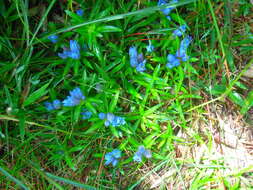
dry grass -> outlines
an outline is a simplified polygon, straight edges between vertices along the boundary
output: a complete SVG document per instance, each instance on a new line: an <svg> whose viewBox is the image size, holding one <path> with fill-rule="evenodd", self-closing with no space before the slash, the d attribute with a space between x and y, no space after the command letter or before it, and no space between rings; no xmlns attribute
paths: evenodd
<svg viewBox="0 0 253 190"><path fill-rule="evenodd" d="M251 172L253 172L253 128L243 120L239 113L233 109L230 109L223 104L212 103L214 104L208 106L206 114L199 116L195 116L195 118L192 122L192 128L182 129L178 132L177 137L184 139L185 143L175 143L175 154L170 157L174 158L165 166L161 169L155 172L155 171L144 180L140 189L209 189L227 189L225 183L231 186L240 182L240 189L247 189L253 182L253 178L248 175ZM146 174L148 169L147 167L146 169L140 170L141 173Z"/></svg>

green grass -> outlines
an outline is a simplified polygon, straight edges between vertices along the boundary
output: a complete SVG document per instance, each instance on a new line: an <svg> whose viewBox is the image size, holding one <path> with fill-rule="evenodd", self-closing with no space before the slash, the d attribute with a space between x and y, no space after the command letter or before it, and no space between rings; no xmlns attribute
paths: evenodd
<svg viewBox="0 0 253 190"><path fill-rule="evenodd" d="M225 164L227 157L221 158L211 156L215 153L213 130L220 130L212 114L217 110L211 111L215 105L232 106L235 113L251 122L250 118L253 102L251 79L241 80L244 74L252 65L252 33L249 22L250 4L245 0L238 1L239 5L228 0L215 2L208 0L185 0L175 4L177 8L170 13L171 22L162 13L155 0L125 1L121 0L73 1L44 1L39 4L35 1L22 0L0 1L0 72L1 76L0 103L0 187L6 189L150 189L152 185L159 189L179 188L188 189L252 189L252 166L226 173L227 169L233 169ZM172 32L179 26L187 23L186 35L193 36L193 41L188 49L189 60L172 69L166 67L168 53L175 54L183 37L173 37ZM64 107L58 110L50 111L45 110L44 102L58 99L63 100L74 87L80 87L86 98L80 105L73 107ZM131 67L128 53L129 47L135 45L139 53L143 52L147 63L145 72L140 73ZM64 46L68 47L70 38L77 40L82 47L81 56L79 60L61 58L57 56ZM97 117L100 112L111 113L124 117L127 124L118 128L104 126L104 122ZM105 166L104 155L116 148L123 152L117 167ZM152 158L146 159L139 163L133 161L133 155L141 144L152 152ZM190 152L197 147L203 147L207 151L202 155L188 156L186 152ZM93 115L89 120L81 120L81 113L83 108L90 110ZM59 40L55 45L46 38L52 34L58 34ZM145 51L150 39L155 48L151 54ZM81 7L84 11L84 17L76 15L75 10ZM246 21L242 22L234 19L235 16Z"/></svg>

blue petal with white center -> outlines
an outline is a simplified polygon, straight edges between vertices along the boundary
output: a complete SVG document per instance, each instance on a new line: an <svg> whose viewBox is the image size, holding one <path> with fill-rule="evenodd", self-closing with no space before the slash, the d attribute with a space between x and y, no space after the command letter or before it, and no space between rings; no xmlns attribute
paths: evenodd
<svg viewBox="0 0 253 190"><path fill-rule="evenodd" d="M107 165L111 164L115 167L116 166L118 162L120 157L121 157L121 151L117 149L114 149L112 152L106 153L105 158L105 165Z"/></svg>
<svg viewBox="0 0 253 190"><path fill-rule="evenodd" d="M77 87L78 88L73 89L75 90L70 91L70 96L66 96L68 97L64 100L63 101L63 105L69 107L75 106L79 104L80 104L81 101L86 99L85 98L85 97L81 91L81 89Z"/></svg>
<svg viewBox="0 0 253 190"><path fill-rule="evenodd" d="M133 160L137 162L141 162L143 157L150 158L152 157L151 151L147 149L146 150L144 146L140 146L139 145L138 150L135 154L133 158Z"/></svg>
<svg viewBox="0 0 253 190"><path fill-rule="evenodd" d="M57 99L55 100L51 103L52 102L45 102L44 104L47 110L50 111L58 109L62 106L62 104L60 100Z"/></svg>
<svg viewBox="0 0 253 190"><path fill-rule="evenodd" d="M125 119L123 117L117 116L111 113L99 113L99 115L98 115L100 119L105 120L104 123L104 124L106 127L110 126L117 127L123 125L127 124L126 123Z"/></svg>

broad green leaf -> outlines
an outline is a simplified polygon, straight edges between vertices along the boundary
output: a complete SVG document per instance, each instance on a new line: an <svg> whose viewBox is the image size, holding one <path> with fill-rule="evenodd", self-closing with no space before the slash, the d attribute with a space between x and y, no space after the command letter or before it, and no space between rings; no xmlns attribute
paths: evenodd
<svg viewBox="0 0 253 190"><path fill-rule="evenodd" d="M232 91L228 96L231 101L236 104L242 106L244 105L244 101L240 94L236 92L234 92Z"/></svg>

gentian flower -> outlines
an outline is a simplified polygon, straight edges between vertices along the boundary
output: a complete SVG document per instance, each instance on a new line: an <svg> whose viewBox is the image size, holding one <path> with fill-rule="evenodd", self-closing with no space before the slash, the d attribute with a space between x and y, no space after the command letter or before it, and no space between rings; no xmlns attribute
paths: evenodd
<svg viewBox="0 0 253 190"><path fill-rule="evenodd" d="M106 118L106 114L104 113L99 113L98 115L99 119L104 120Z"/></svg>
<svg viewBox="0 0 253 190"><path fill-rule="evenodd" d="M112 152L106 153L105 158L106 161L105 164L106 165L112 164L115 168L116 164L117 166L118 160L121 156L121 151L117 149L114 149Z"/></svg>
<svg viewBox="0 0 253 190"><path fill-rule="evenodd" d="M137 50L135 46L133 46L129 48L130 63L132 67L136 67L138 64L138 55Z"/></svg>
<svg viewBox="0 0 253 190"><path fill-rule="evenodd" d="M167 62L166 66L171 69L174 67L176 67L180 65L180 61L175 55L169 54L167 57L168 64Z"/></svg>
<svg viewBox="0 0 253 190"><path fill-rule="evenodd" d="M139 145L138 150L135 154L133 158L133 160L137 162L141 162L142 161L142 157L150 158L152 157L151 152L150 150L145 149L145 148L144 146L140 146Z"/></svg>
<svg viewBox="0 0 253 190"><path fill-rule="evenodd" d="M110 113L99 113L99 115L98 115L101 120L105 120L104 125L106 126L110 126L110 125L114 127L116 127L126 124L125 120L124 118L119 116L115 116L114 114Z"/></svg>
<svg viewBox="0 0 253 190"><path fill-rule="evenodd" d="M171 69L172 68L180 65L180 61L186 62L189 58L189 56L187 56L187 49L192 40L193 39L189 36L187 36L181 41L180 46L178 50L175 55L169 54L167 57L168 64L167 62L166 66Z"/></svg>
<svg viewBox="0 0 253 190"><path fill-rule="evenodd" d="M177 51L176 56L181 58L183 62L184 61L187 61L189 58L186 53L187 51L187 49L190 44L192 40L192 37L188 36L187 36L181 41L179 50Z"/></svg>
<svg viewBox="0 0 253 190"><path fill-rule="evenodd" d="M140 54L137 53L137 50L135 46L131 46L133 47L130 47L129 51L130 61L130 65L135 68L137 68L135 69L139 72L142 72L146 70L145 66L146 62L146 60L144 58L142 53Z"/></svg>
<svg viewBox="0 0 253 190"><path fill-rule="evenodd" d="M163 13L163 14L167 16L168 20L172 20L171 19L169 15L172 10L176 8L174 7L168 7L170 8L166 8L161 10ZM158 6L159 6L163 5L168 4L167 0L159 0L158 2ZM177 0L171 0L170 3L176 3L179 1Z"/></svg>
<svg viewBox="0 0 253 190"><path fill-rule="evenodd" d="M57 99L55 100L51 103L49 102L45 102L44 104L47 110L50 111L58 109L61 107L61 101Z"/></svg>
<svg viewBox="0 0 253 190"><path fill-rule="evenodd" d="M52 35L48 36L48 39L53 43L59 42L58 41L58 36L56 35Z"/></svg>
<svg viewBox="0 0 253 190"><path fill-rule="evenodd" d="M84 10L82 9L78 9L77 11L76 9L76 14L80 16L83 16L84 14Z"/></svg>
<svg viewBox="0 0 253 190"><path fill-rule="evenodd" d="M87 119L90 119L91 115L92 117L92 112L88 111L87 109L83 109L83 112L80 114L84 117L81 118L85 120Z"/></svg>
<svg viewBox="0 0 253 190"><path fill-rule="evenodd" d="M66 48L65 47L63 53L58 53L58 56L62 58L63 59L65 59L69 57L70 58L75 59L79 59L80 57L80 47L76 40L70 40L70 50L69 50Z"/></svg>
<svg viewBox="0 0 253 190"><path fill-rule="evenodd" d="M143 61L139 63L136 67L136 70L139 72L144 72L146 70L145 63L146 65L146 60L143 60Z"/></svg>
<svg viewBox="0 0 253 190"><path fill-rule="evenodd" d="M81 101L85 99L85 97L81 91L80 88L75 88L74 90L70 91L70 96L66 96L68 97L64 100L63 101L63 105L69 107L75 106L79 104Z"/></svg>
<svg viewBox="0 0 253 190"><path fill-rule="evenodd" d="M186 30L186 25L181 25L183 26L178 27L178 29L174 30L173 33L174 36L178 36L179 37L183 35L183 34Z"/></svg>

